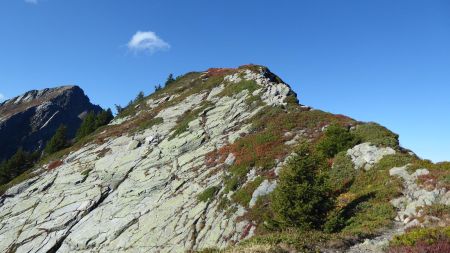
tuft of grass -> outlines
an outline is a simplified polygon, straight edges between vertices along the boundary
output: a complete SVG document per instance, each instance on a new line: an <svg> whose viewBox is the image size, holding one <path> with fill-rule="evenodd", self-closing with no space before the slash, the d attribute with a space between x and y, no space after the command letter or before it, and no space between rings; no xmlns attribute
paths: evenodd
<svg viewBox="0 0 450 253"><path fill-rule="evenodd" d="M83 171L82 170L81 175L82 175L86 177L88 176L93 169L87 169Z"/></svg>
<svg viewBox="0 0 450 253"><path fill-rule="evenodd" d="M184 113L177 121L178 124L175 126L173 134L169 137L169 140L171 140L177 136L185 132L189 129L189 123L198 118L205 110L206 108L211 106L211 102L207 101L205 101L199 107L194 110L189 110Z"/></svg>
<svg viewBox="0 0 450 253"><path fill-rule="evenodd" d="M149 120L142 122L139 126L139 131L140 131L151 128L153 126L158 125L163 123L163 118L157 117L156 117Z"/></svg>
<svg viewBox="0 0 450 253"><path fill-rule="evenodd" d="M221 97L225 96L229 96L230 97L243 91L243 90L247 90L249 94L252 94L252 92L260 88L262 88L253 80L242 80L241 82L235 83L227 84L222 92L220 92L217 96Z"/></svg>
<svg viewBox="0 0 450 253"><path fill-rule="evenodd" d="M211 187L210 187L205 190L200 194L198 195L197 199L202 202L208 202L212 200L220 189L219 187L215 186Z"/></svg>
<svg viewBox="0 0 450 253"><path fill-rule="evenodd" d="M252 197L253 193L256 189L263 181L264 179L260 176L254 180L246 184L245 186L241 188L232 195L232 199L235 203L239 203L241 205L247 208Z"/></svg>
<svg viewBox="0 0 450 253"><path fill-rule="evenodd" d="M231 203L229 199L225 196L221 196L218 206L218 210L223 211L224 211L229 207Z"/></svg>

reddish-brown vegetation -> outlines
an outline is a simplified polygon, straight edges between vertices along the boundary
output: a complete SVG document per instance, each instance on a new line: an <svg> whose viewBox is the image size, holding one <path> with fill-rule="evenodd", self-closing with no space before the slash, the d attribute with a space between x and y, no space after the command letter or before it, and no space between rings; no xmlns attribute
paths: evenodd
<svg viewBox="0 0 450 253"><path fill-rule="evenodd" d="M53 170L57 168L63 164L63 161L59 160L57 160L52 162L48 165L47 169L49 170Z"/></svg>
<svg viewBox="0 0 450 253"><path fill-rule="evenodd" d="M235 71L235 69L229 68L210 68L209 70L208 68L206 75L207 77L218 76L222 76L230 73L234 71Z"/></svg>
<svg viewBox="0 0 450 253"><path fill-rule="evenodd" d="M445 239L443 239L438 241L431 244L426 243L428 242L423 241L419 242L412 246L395 246L390 248L388 252L391 253L441 253L450 252L450 241Z"/></svg>

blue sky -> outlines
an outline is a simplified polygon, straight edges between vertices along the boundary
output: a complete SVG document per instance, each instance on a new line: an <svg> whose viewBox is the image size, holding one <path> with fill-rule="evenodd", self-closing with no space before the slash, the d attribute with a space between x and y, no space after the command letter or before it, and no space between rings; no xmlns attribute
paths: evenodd
<svg viewBox="0 0 450 253"><path fill-rule="evenodd" d="M124 105L141 90L150 93L155 84L162 83L170 72L176 75L195 70L202 70L212 67L231 67L249 63L266 65L294 88L302 103L327 111L344 114L363 121L376 121L400 134L402 145L415 151L418 155L435 161L450 160L450 0L379 0L375 1L347 0L304 0L300 1L228 0L159 0L0 0L0 95L9 98L29 90L74 83L82 87L94 102L109 108L116 103Z"/></svg>

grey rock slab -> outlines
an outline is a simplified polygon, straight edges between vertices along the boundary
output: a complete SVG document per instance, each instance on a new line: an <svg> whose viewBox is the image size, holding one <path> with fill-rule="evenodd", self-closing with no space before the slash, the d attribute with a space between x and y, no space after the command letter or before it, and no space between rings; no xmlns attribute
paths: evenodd
<svg viewBox="0 0 450 253"><path fill-rule="evenodd" d="M356 169L362 169L369 170L385 156L395 154L395 150L389 147L383 148L377 147L369 143L364 143L355 146L347 151L347 155L351 157L352 161L354 164Z"/></svg>
<svg viewBox="0 0 450 253"><path fill-rule="evenodd" d="M253 191L252 197L249 203L249 207L251 208L256 204L257 200L259 197L267 195L274 191L277 185L277 182L275 181L270 182L270 181L266 179L260 184L254 192Z"/></svg>
<svg viewBox="0 0 450 253"><path fill-rule="evenodd" d="M210 187L223 185L224 171L222 164L212 167L205 166L206 156L212 151L237 140L241 135L249 133L251 129L250 119L264 107L249 107L247 100L251 95L247 90L229 97L218 96L225 86L243 79L253 79L261 87L258 93L268 105L282 105L288 92L285 85L273 81L264 73L245 73L242 78L237 76L227 78L226 83L209 91L191 95L175 105L162 109L156 116L164 119L162 123L138 133L112 137L103 144L89 144L65 157L64 164L52 171L46 172L9 191L10 197L4 199L0 209L0 252L16 246L18 252L46 252L53 247L59 252L183 252L211 247L223 248L250 236L254 230L249 221L241 220L246 211L244 207L235 204L236 213L218 209L219 199L214 199L207 203L198 201L197 195ZM214 105L205 112L203 116L189 122L187 131L171 138L180 118L186 111L195 109L207 99ZM264 181L254 194L254 202L258 197L269 193L277 183ZM175 98L174 95L146 101L150 109L164 102ZM235 161L232 154L225 160L229 167ZM130 119L114 119L113 124L121 124ZM109 150L101 158L98 154L105 149Z"/></svg>

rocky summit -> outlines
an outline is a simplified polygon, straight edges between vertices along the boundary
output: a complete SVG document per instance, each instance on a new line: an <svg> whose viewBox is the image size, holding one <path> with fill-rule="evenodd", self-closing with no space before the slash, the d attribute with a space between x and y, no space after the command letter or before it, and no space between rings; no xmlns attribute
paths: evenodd
<svg viewBox="0 0 450 253"><path fill-rule="evenodd" d="M64 86L55 88L29 91L24 94L0 103L0 161L9 158L20 147L27 151L31 151L42 150L46 143L52 136L57 128L62 124L66 125L68 129L68 136L74 137L76 131L80 125L84 114L91 111L97 112L102 111L100 107L90 103L89 99L84 93L82 89L77 86Z"/></svg>
<svg viewBox="0 0 450 253"><path fill-rule="evenodd" d="M0 204L0 252L179 252L194 251L215 252L221 250L232 252L378 252L400 247L406 228L436 229L448 224L448 217L443 214L450 203L447 164L433 164L400 147L397 135L378 124L359 122L343 115L335 115L299 104L296 93L265 66L247 65L231 69L219 68L185 74L149 96L124 108L109 125L94 133L86 140L74 144L56 156L37 164L25 179L16 181L3 195ZM70 99L76 95L84 97L78 87L65 87L60 89L29 93L1 104L2 126L0 131L2 143L9 138L3 135L14 120L30 122L30 128L8 135L29 136L29 141L38 142L28 133L56 126L62 122L78 122L79 114L91 106L85 97L81 101Z"/></svg>

